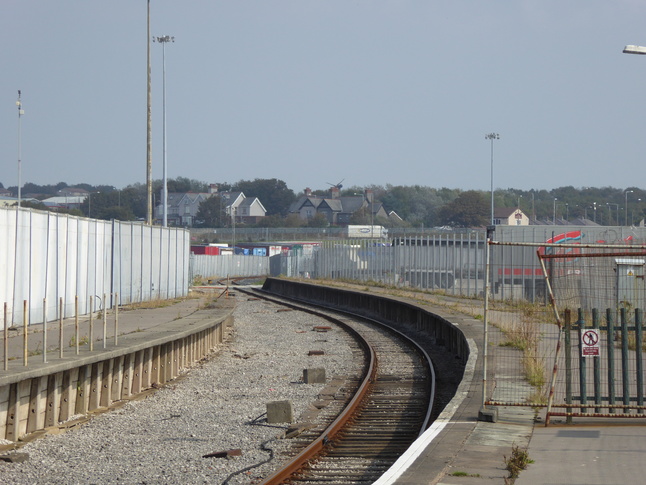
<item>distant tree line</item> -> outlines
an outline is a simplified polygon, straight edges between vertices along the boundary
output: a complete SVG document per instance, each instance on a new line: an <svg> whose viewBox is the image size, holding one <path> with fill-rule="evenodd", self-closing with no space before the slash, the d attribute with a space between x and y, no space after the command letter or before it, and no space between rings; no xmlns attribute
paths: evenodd
<svg viewBox="0 0 646 485"><path fill-rule="evenodd" d="M407 186L389 185L354 186L341 189L340 196L362 195L365 189L372 189L375 202L381 202L387 212L394 211L403 221L398 221L394 218L373 220L368 210L355 212L351 222L355 224L368 224L372 222L391 227L395 225L411 227L483 227L490 223L491 193L486 191L435 188L419 185ZM609 187L594 188L588 187L578 189L570 186L548 190L497 189L494 194L495 208L519 208L532 220L549 222L554 219L574 221L585 218L603 225L637 225L644 217L646 210L646 191L635 187L620 189ZM300 197L280 179L241 180L235 183L218 182L218 191L241 191L248 197L258 197L268 214L257 227L325 227L328 221L319 215L306 222L288 212L290 205ZM120 189L106 185L94 185L82 183L72 186L87 190L90 194L77 210L67 212L102 219L138 220L146 217L146 184L133 184ZM232 224L223 209L225 205L217 194L202 203L197 219L202 227L224 227ZM58 195L58 191L71 186L63 182L52 185L24 184L21 196L41 200ZM209 183L183 177L167 181L169 192L208 192ZM156 201L161 192L162 180L154 180L153 191ZM24 201L22 206L48 210L43 204ZM315 195L328 196L329 190L325 188L311 191ZM16 186L6 188L14 194L18 191Z"/></svg>

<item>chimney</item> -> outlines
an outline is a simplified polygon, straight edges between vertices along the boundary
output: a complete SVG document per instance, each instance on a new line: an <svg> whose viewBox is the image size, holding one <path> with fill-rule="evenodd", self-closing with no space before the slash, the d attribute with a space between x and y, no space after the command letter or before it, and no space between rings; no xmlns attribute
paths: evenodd
<svg viewBox="0 0 646 485"><path fill-rule="evenodd" d="M365 189L365 198L369 203L373 203L374 195L373 196L373 191L370 189Z"/></svg>
<svg viewBox="0 0 646 485"><path fill-rule="evenodd" d="M306 197L310 197L312 192L311 191L311 190L309 187L305 188L304 193L304 194Z"/></svg>
<svg viewBox="0 0 646 485"><path fill-rule="evenodd" d="M338 199L339 197L339 188L335 186L331 188L331 198L334 199Z"/></svg>
<svg viewBox="0 0 646 485"><path fill-rule="evenodd" d="M217 184L210 184L209 189L209 194L217 194L218 192L218 188Z"/></svg>

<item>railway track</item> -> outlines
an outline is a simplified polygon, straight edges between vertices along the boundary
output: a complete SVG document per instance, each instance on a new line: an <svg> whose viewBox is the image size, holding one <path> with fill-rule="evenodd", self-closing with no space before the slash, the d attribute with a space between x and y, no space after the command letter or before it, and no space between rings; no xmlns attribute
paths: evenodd
<svg viewBox="0 0 646 485"><path fill-rule="evenodd" d="M435 392L435 376L433 366L427 353L406 336L377 322L354 315L313 308L308 306L236 287L236 291L267 299L293 309L319 315L355 335L358 345L355 354L364 361L362 376L348 379L340 385L332 400L321 410L316 427L303 431L293 440L284 465L262 481L262 485L307 483L348 484L373 483L384 474L428 426L431 419Z"/></svg>

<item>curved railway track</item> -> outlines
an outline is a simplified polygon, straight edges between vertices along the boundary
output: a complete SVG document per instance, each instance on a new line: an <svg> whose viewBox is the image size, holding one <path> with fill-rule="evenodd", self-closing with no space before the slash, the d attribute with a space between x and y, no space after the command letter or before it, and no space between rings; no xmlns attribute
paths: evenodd
<svg viewBox="0 0 646 485"><path fill-rule="evenodd" d="M348 484L373 483L384 474L429 425L435 394L435 374L429 355L408 337L378 322L354 315L314 308L276 297L270 297L259 292L236 288L236 291L262 298L297 310L318 315L354 334L359 344L356 352L364 361L363 375L359 378L349 378L339 389L329 404L322 409L316 427L304 431L293 440L289 456L281 457L288 462L260 483L267 485L290 483L307 483Z"/></svg>

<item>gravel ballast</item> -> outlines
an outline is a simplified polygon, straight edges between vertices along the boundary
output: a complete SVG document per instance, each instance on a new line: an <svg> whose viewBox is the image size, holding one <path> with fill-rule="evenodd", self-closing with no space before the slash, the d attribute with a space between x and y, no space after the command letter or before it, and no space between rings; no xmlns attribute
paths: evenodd
<svg viewBox="0 0 646 485"><path fill-rule="evenodd" d="M172 382L145 400L130 402L118 409L98 416L74 430L58 435L48 435L23 446L17 451L30 454L24 463L0 463L0 483L25 484L90 484L219 483L248 484L270 473L278 465L276 459L258 467L253 466L270 459L270 453L260 447L265 442L275 451L289 446L289 440L279 439L289 424L266 425L265 415L267 402L287 400L292 403L295 421L314 403L325 384L303 384L303 369L324 367L328 381L337 376L353 375L358 372L358 364L354 362L349 337L336 327L326 333L313 331L315 326L330 326L329 322L310 315L292 311L279 311L277 305L239 295L232 335L212 359L189 370L184 377ZM241 456L202 458L208 453L241 449ZM323 351L323 355L307 355L310 350Z"/></svg>

